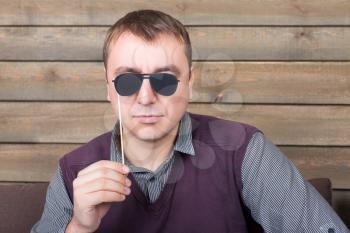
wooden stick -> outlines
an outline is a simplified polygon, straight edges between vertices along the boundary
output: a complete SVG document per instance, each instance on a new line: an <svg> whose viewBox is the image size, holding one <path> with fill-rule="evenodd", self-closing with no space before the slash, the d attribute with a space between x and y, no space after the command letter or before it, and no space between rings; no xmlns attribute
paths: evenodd
<svg viewBox="0 0 350 233"><path fill-rule="evenodd" d="M123 137L122 122L121 112L120 103L120 97L118 93L117 92L118 98L118 108L119 122L120 138L121 150L122 160L122 164L125 164L124 152L123 143L124 145L123 141Z"/></svg>

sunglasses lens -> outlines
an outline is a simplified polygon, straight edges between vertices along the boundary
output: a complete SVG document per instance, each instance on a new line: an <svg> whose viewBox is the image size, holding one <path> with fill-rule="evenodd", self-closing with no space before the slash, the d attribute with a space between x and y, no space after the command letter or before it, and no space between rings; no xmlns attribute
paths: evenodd
<svg viewBox="0 0 350 233"><path fill-rule="evenodd" d="M176 76L166 73L156 73L151 75L151 80L150 78L151 85L154 90L155 91L161 95L165 96L169 96L173 94L176 91L178 83Z"/></svg>
<svg viewBox="0 0 350 233"><path fill-rule="evenodd" d="M125 73L125 74L118 75L114 81L115 88L119 95L124 96L128 96L132 95L137 92L140 88L142 84L142 77L140 77L136 74L132 73Z"/></svg>

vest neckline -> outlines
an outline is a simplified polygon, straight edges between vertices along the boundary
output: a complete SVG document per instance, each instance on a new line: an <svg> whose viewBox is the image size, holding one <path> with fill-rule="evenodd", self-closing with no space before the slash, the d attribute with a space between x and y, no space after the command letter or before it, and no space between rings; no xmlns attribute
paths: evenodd
<svg viewBox="0 0 350 233"><path fill-rule="evenodd" d="M168 203L175 189L177 180L182 176L184 170L183 159L183 155L180 154L182 152L174 151L175 160L171 168L171 170L167 180L159 196L155 202L151 203L142 191L134 177L129 173L128 178L132 180L131 190L131 194L137 201L141 203L144 208L149 211L156 212L161 211L163 207Z"/></svg>

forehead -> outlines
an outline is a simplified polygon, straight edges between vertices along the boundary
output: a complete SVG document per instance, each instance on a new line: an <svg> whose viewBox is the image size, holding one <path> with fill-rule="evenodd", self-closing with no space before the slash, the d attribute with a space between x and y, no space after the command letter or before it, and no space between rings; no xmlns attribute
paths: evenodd
<svg viewBox="0 0 350 233"><path fill-rule="evenodd" d="M154 41L147 41L128 32L124 32L114 41L110 45L109 50L108 67L111 68L118 66L123 66L136 67L141 69L145 69L153 67L165 66L169 64L174 64L181 66L188 64L186 55L185 54L185 47L183 42L173 36L165 34L160 34Z"/></svg>

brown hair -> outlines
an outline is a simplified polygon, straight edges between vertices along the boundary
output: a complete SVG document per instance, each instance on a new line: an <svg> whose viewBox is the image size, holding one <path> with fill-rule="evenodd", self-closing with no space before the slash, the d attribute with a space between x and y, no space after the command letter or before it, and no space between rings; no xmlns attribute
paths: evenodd
<svg viewBox="0 0 350 233"><path fill-rule="evenodd" d="M147 41L152 41L156 39L161 34L167 34L172 35L184 43L185 47L185 54L188 60L189 67L191 67L192 61L192 51L190 39L188 33L185 28L183 24L176 19L169 15L159 11L153 10L137 10L139 11L134 11L127 14L123 17L118 20L108 31L104 42L103 51L103 59L105 68L107 71L107 64L109 53L109 48L111 43L117 39L124 32L128 31L137 36L142 38Z"/></svg>

